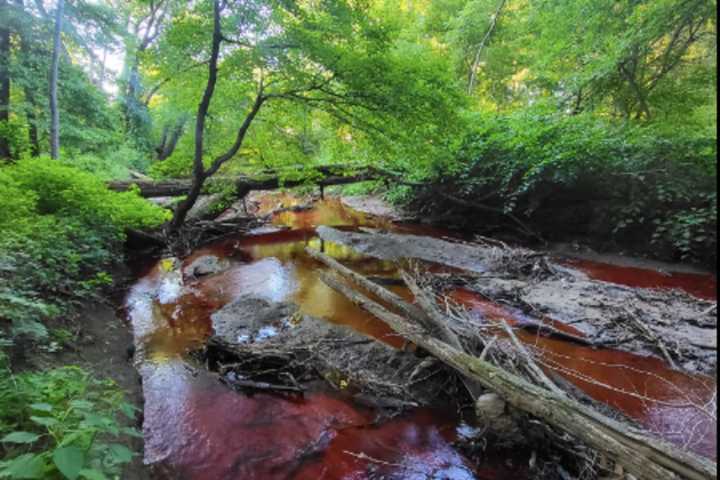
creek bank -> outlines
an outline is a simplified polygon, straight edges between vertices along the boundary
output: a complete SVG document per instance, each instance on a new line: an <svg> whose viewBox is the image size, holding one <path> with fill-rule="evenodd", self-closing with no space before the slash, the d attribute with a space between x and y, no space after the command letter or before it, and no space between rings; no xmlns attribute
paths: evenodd
<svg viewBox="0 0 720 480"><path fill-rule="evenodd" d="M80 326L76 334L77 343L56 353L38 355L39 368L53 368L59 365L72 365L79 366L91 373L98 379L109 379L115 382L124 393L126 401L137 408L137 416L135 421L127 420L123 415L118 416L127 426L141 430L143 419L142 415L144 400L139 374L132 362L133 346L132 335L125 322L123 315L116 306L118 302L113 294L112 298L98 300L85 304L74 316L74 321ZM121 480L150 480L150 473L143 463L144 442L142 438L127 437L126 445L136 454L132 461L123 470ZM118 290L122 291L127 281L127 273L115 271L114 276Z"/></svg>

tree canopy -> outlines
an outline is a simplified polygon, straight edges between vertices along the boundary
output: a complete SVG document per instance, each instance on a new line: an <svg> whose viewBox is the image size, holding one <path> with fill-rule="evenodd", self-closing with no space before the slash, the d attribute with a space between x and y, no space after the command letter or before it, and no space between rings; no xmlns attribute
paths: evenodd
<svg viewBox="0 0 720 480"><path fill-rule="evenodd" d="M671 171L686 171L691 178L715 174L714 153L706 148L716 137L716 12L711 0L443 0L199 1L187 3L174 0L66 0L62 19L58 90L60 125L60 160L109 178L126 178L132 169L158 178L189 177L198 172L198 159L208 175L276 170L287 176L310 175L301 165L379 166L399 173L410 181L437 183L467 194L503 185L505 175L514 178L497 196L495 208L535 211L536 191L556 166L555 179L578 179L560 160L571 157L576 166L592 162L599 145L610 146L622 162L598 160L603 168L577 171L615 172L623 178L640 178L648 168L667 189L677 192ZM0 155L10 161L51 152L49 103L55 0L1 0ZM673 210L657 222L693 208L706 209L715 190L703 187L701 199L691 187L655 205L661 211ZM544 152L528 159L522 141L529 138ZM505 142L496 157L487 157L487 148L500 138ZM468 159L469 145L482 146L478 158ZM399 199L409 192L397 187L390 194ZM561 130L550 137L544 127ZM629 147L643 150L627 157ZM629 219L617 214L615 224Z"/></svg>

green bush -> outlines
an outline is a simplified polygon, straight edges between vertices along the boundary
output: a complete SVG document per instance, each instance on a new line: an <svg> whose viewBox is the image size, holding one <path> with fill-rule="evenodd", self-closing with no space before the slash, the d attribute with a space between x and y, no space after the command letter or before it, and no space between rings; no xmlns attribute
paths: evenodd
<svg viewBox="0 0 720 480"><path fill-rule="evenodd" d="M28 139L28 127L21 119L15 116L11 116L9 120L0 122L0 138L4 139L9 144L11 158L19 158L27 154L31 148Z"/></svg>
<svg viewBox="0 0 720 480"><path fill-rule="evenodd" d="M43 157L35 159L24 159L6 170L22 190L36 192L38 213L72 217L92 223L110 223L120 234L124 228L141 228L155 226L168 219L168 213L143 199L134 191L118 193L109 191L102 180L91 174L70 166L60 164Z"/></svg>
<svg viewBox="0 0 720 480"><path fill-rule="evenodd" d="M13 375L0 357L0 458L0 478L15 479L104 479L119 475L122 466L132 460L134 454L125 444L129 436L141 436L134 428L124 427L119 418L120 412L130 420L135 418L135 408L124 401L123 393L113 382L96 380L83 370L75 367L65 367L43 372L32 372Z"/></svg>
<svg viewBox="0 0 720 480"><path fill-rule="evenodd" d="M130 145L123 144L105 153L88 153L75 156L64 161L69 165L85 171L91 173L104 180L124 180L129 178L131 170L141 172L145 172L149 167L149 157Z"/></svg>
<svg viewBox="0 0 720 480"><path fill-rule="evenodd" d="M0 242L0 320L10 321L11 335L28 334L41 338L47 333L42 321L66 311L79 299L86 297L95 291L104 278L103 271L117 256L126 228L141 228L155 226L168 219L169 213L142 199L136 192L117 193L109 191L101 180L91 174L46 158L22 160L0 170L0 228L3 232Z"/></svg>
<svg viewBox="0 0 720 480"><path fill-rule="evenodd" d="M595 237L606 236L620 243L639 238L654 249L671 250L684 259L707 259L707 252L715 250L717 244L716 225L717 221L716 198L717 158L716 139L678 128L672 131L662 126L617 125L590 115L549 115L528 110L510 115L479 115L475 120L475 131L467 137L454 162L449 167L437 168L436 183L444 183L452 193L470 199L480 199L538 223L540 228L549 223L558 227L563 210L584 209L584 220L597 223L589 233Z"/></svg>

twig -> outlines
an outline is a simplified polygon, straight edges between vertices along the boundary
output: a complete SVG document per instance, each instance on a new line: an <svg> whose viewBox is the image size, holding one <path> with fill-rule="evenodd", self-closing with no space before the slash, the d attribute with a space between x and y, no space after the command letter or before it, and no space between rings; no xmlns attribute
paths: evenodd
<svg viewBox="0 0 720 480"><path fill-rule="evenodd" d="M647 336L649 340L656 344L669 364L673 369L677 369L677 367L671 356L664 343L652 330L629 311L627 311L629 317L632 322Z"/></svg>
<svg viewBox="0 0 720 480"><path fill-rule="evenodd" d="M553 392L559 395L566 396L565 392L558 387L540 368L534 360L530 353L528 352L519 340L507 322L503 320L502 326L511 339L515 347L523 356L525 358L526 364L531 374L535 379L537 381L544 385Z"/></svg>

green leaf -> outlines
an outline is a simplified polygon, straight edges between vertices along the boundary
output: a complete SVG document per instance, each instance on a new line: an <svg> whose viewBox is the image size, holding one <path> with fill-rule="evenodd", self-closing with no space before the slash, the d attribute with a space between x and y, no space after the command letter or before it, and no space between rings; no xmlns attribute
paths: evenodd
<svg viewBox="0 0 720 480"><path fill-rule="evenodd" d="M89 413L85 415L85 419L83 422L84 425L95 428L101 429L105 429L112 421L105 417L95 414Z"/></svg>
<svg viewBox="0 0 720 480"><path fill-rule="evenodd" d="M130 427L123 427L119 430L122 434L137 438L143 438L143 434L138 429Z"/></svg>
<svg viewBox="0 0 720 480"><path fill-rule="evenodd" d="M84 400L74 400L70 402L70 406L77 410L90 410L94 408L94 404L91 402Z"/></svg>
<svg viewBox="0 0 720 480"><path fill-rule="evenodd" d="M131 461L134 455L133 452L123 445L117 444L109 444L109 452L111 456L116 463L127 463Z"/></svg>
<svg viewBox="0 0 720 480"><path fill-rule="evenodd" d="M3 470L0 470L0 477L8 477L12 479L38 479L44 477L45 464L41 456L34 454L24 454L8 462Z"/></svg>
<svg viewBox="0 0 720 480"><path fill-rule="evenodd" d="M9 434L2 438L1 442L6 443L12 443L25 444L32 443L36 441L40 438L40 435L28 432L17 431L19 432L13 432Z"/></svg>
<svg viewBox="0 0 720 480"><path fill-rule="evenodd" d="M135 418L136 413L138 409L135 406L128 403L123 402L119 407L121 411L127 418L131 419L131 420Z"/></svg>
<svg viewBox="0 0 720 480"><path fill-rule="evenodd" d="M35 403L30 405L30 408L34 410L45 412L50 412L53 410L53 406L49 404L45 403Z"/></svg>
<svg viewBox="0 0 720 480"><path fill-rule="evenodd" d="M62 447L54 451L52 458L59 471L69 480L75 480L79 475L85 463L85 452L81 449L77 447Z"/></svg>
<svg viewBox="0 0 720 480"><path fill-rule="evenodd" d="M50 427L54 426L58 424L58 422L55 418L49 417L45 417L31 416L30 419L34 422L40 425L47 426L45 427Z"/></svg>
<svg viewBox="0 0 720 480"><path fill-rule="evenodd" d="M107 480L107 477L101 471L93 469L85 469L80 471L80 477L89 480Z"/></svg>

